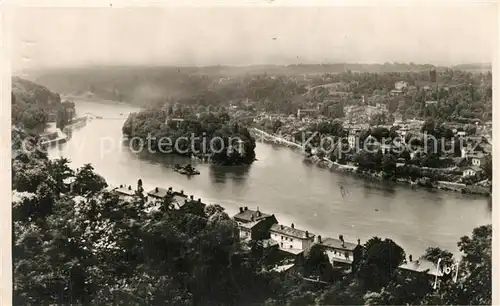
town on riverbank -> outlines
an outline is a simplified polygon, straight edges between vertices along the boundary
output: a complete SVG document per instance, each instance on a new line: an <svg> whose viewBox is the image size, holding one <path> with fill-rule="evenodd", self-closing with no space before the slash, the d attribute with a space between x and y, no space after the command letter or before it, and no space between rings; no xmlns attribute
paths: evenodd
<svg viewBox="0 0 500 306"><path fill-rule="evenodd" d="M251 111L252 103L248 101L242 104L236 104L231 108L234 115L244 119L250 117L254 137L258 140L282 145L300 150L307 161L338 171L351 172L363 177L467 193L490 195L492 186L492 121L483 118L439 117L434 115L440 108L449 103L447 99L460 91L459 86L435 81L435 71L431 69L429 76L430 81L411 84L401 80L394 83L394 88L386 93L380 92L373 96L363 95L358 100L348 83L342 82L309 88L308 93L320 90L321 96L320 101L306 103L293 114ZM421 111L427 119L405 118L404 114L409 113L407 100L416 95L422 95ZM436 95L443 94L438 100L426 100ZM356 104L344 105L349 99ZM336 113L337 118L331 118L332 112ZM488 82L483 78L480 82Z"/></svg>
<svg viewBox="0 0 500 306"><path fill-rule="evenodd" d="M429 247L422 256L407 254L394 240L375 237L363 241L338 233L330 237L294 224L284 224L274 212L248 206L242 201L237 213L230 218L223 207L204 203L201 199L169 187L153 186L145 187L140 179L135 187L122 185L116 188L107 186L106 180L95 172L91 165L87 164L75 170L69 168L67 159L48 160L44 152L25 152L19 149L25 123L30 123L29 117L21 117L14 132L13 186L14 246L18 253L14 267L20 284L16 292L16 299L27 301L60 303L70 301L107 301L108 289L118 295L129 290L140 292L145 284L168 295L163 301L175 298L194 305L209 298L213 304L233 304L245 299L272 305L285 305L297 300L315 304L458 303L462 301L488 301L484 295L472 296L455 288L471 287L475 277L490 279L491 226L486 225L475 228L471 237L463 236L457 244L463 254L462 263L449 252L436 247ZM358 123L325 118L303 111L285 117L306 137L302 144L297 137L284 136L278 128L262 127L259 117L241 118L237 106L206 109L197 104L185 106L173 103L163 103L145 111L130 115L122 131L126 135L146 139L152 132L180 138L195 132L194 137L211 130L210 137L243 137L244 141L217 156L221 166L250 163L255 160L253 149L259 137L302 150L306 160L322 166L349 170L358 174L403 181L406 175L419 185L431 186L435 181L453 183L456 176L466 176L453 166L437 167L436 160L444 163L447 152L440 147L437 155L405 153L397 153L396 146L379 141L388 137L394 142L405 130L453 139L443 122L405 120L407 127L375 125L362 126L368 132L362 130L350 138L349 127ZM43 278L38 290L25 282L27 264L44 268L34 274ZM457 131L457 136L467 142L482 124L479 122L462 126L469 134ZM328 156L321 144L326 137L336 145ZM372 138L366 151L351 145ZM217 289L201 289L209 280L216 283ZM488 158L488 145L483 143L480 151ZM71 289L68 285L77 283L85 292ZM43 294L54 285L56 294ZM186 157L202 158L187 150ZM172 282L174 287L153 285ZM479 262L468 262L471 257L480 258ZM411 297L401 294L400 290L412 293ZM54 244L69 247L53 249ZM205 157L211 162L213 151ZM269 111L257 111L267 117ZM426 146L425 138L417 146ZM237 294L225 294L229 288ZM65 271L60 276L52 270ZM448 175L448 179L441 179L440 175Z"/></svg>

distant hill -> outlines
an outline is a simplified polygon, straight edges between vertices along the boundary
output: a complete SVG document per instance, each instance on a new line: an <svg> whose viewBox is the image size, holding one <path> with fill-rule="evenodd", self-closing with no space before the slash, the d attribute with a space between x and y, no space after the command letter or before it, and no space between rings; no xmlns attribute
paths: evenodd
<svg viewBox="0 0 500 306"><path fill-rule="evenodd" d="M61 102L60 95L50 90L46 87L31 81L17 77L12 77L12 93L14 96L16 102L21 102L29 104L35 104L43 106L47 106L53 104L58 104Z"/></svg>
<svg viewBox="0 0 500 306"><path fill-rule="evenodd" d="M280 75L293 76L299 80L305 80L306 76L319 75L328 73L333 74L350 71L378 73L389 72L412 72L427 71L435 66L429 65L403 64L399 63L373 64L340 63L336 64L329 64L268 65L239 67L235 66L181 67L114 66L57 69L28 72L32 80L62 94L71 95L93 95L100 98L137 104L146 104L169 98L180 99L185 98L195 93L201 88L210 88L222 83L231 83L237 86L239 81L249 76L262 75Z"/></svg>
<svg viewBox="0 0 500 306"><path fill-rule="evenodd" d="M12 103L11 112L12 124L20 126L28 130L35 130L42 131L49 120L55 120L53 116L55 112L61 104L60 94L53 92L46 87L18 77L12 77L12 93L11 91Z"/></svg>

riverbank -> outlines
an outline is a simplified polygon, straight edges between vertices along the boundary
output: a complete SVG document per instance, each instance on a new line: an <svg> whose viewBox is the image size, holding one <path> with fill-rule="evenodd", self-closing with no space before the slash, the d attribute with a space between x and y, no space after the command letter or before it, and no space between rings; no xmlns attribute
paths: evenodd
<svg viewBox="0 0 500 306"><path fill-rule="evenodd" d="M348 173L360 178L381 181L389 181L404 185L409 185L413 187L420 187L437 189L445 191L449 191L487 196L491 195L490 189L486 187L474 185L468 185L452 182L441 181L430 183L427 182L427 178L423 177L413 181L410 179L390 177L384 175L384 172L366 171L360 170L357 166L340 164L332 161L326 158L319 158L315 155L303 158L306 162L310 162L322 168L328 168L333 171L339 172ZM252 128L253 132L257 135L260 135L259 139L261 142L274 144L293 149L295 151L300 150L304 155L303 146L289 141L255 128Z"/></svg>
<svg viewBox="0 0 500 306"><path fill-rule="evenodd" d="M440 190L487 196L491 196L491 192L489 188L483 186L469 185L454 182L440 181L428 183L425 177L414 180L402 178L397 178L393 176L388 177L382 171L378 172L374 171L366 171L360 170L357 166L347 165L343 165L325 158L321 159L315 156L310 157L305 157L304 159L320 167L324 168L326 167L333 171L346 173L350 173L359 178L381 181L381 182L386 181L407 185L414 187L439 189Z"/></svg>
<svg viewBox="0 0 500 306"><path fill-rule="evenodd" d="M91 102L105 104L117 105L124 106L134 106L130 103L120 101L110 100L109 100L96 97L90 97L71 95L64 95L60 97L62 98L60 99L69 100L73 100L74 102L78 101Z"/></svg>

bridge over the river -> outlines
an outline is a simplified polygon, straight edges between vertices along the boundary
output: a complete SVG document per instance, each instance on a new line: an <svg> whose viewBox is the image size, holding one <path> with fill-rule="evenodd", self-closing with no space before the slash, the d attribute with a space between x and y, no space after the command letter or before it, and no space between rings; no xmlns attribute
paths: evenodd
<svg viewBox="0 0 500 306"><path fill-rule="evenodd" d="M116 117L104 117L88 112L86 112L85 115L88 119L106 120L123 120L127 118L128 114L122 114Z"/></svg>
<svg viewBox="0 0 500 306"><path fill-rule="evenodd" d="M252 128L251 131L256 139L257 140L265 141L287 146L301 149L304 147L301 145L296 143L280 137L273 135L261 130L256 128Z"/></svg>

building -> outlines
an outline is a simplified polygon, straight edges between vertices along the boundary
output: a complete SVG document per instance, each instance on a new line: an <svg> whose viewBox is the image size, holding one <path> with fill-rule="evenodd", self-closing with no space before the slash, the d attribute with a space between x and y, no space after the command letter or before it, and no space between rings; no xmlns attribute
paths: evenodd
<svg viewBox="0 0 500 306"><path fill-rule="evenodd" d="M413 261L410 254L410 260L407 262L399 266L400 271L407 274L413 275L418 274L425 273L429 276L434 277L440 277L444 275L438 268L437 264L423 258L419 258L418 260Z"/></svg>
<svg viewBox="0 0 500 306"><path fill-rule="evenodd" d="M393 95L394 96L403 94L403 91L402 90L398 90L394 89L395 90L391 90L390 95Z"/></svg>
<svg viewBox="0 0 500 306"><path fill-rule="evenodd" d="M130 185L128 186L124 185L120 185L120 186L114 189L113 188L113 192L119 196L121 198L125 200L130 200L134 198L136 194L136 192Z"/></svg>
<svg viewBox="0 0 500 306"><path fill-rule="evenodd" d="M485 154L481 152L473 152L468 156L471 160L472 166L483 167L486 161Z"/></svg>
<svg viewBox="0 0 500 306"><path fill-rule="evenodd" d="M273 224L270 229L270 235L272 239L278 241L280 250L294 255L297 255L310 248L314 241L314 235L305 230L296 229L292 223L290 227L280 224Z"/></svg>
<svg viewBox="0 0 500 306"><path fill-rule="evenodd" d="M439 101L425 101L425 105L426 107L432 105L437 106L438 102Z"/></svg>
<svg viewBox="0 0 500 306"><path fill-rule="evenodd" d="M201 197L196 200L195 200L193 195L192 195L188 198L187 196L178 194L179 193L174 192L172 199L174 199L175 207L177 209L181 211L188 211L192 213L201 214L204 210L206 206L201 200Z"/></svg>
<svg viewBox="0 0 500 306"><path fill-rule="evenodd" d="M63 180L64 192L73 192L73 188L76 181L76 177L75 176L71 176L69 177L68 177Z"/></svg>
<svg viewBox="0 0 500 306"><path fill-rule="evenodd" d="M318 116L319 114L319 109L317 108L315 109L298 109L297 112L297 117L298 119L302 119L307 117L310 118L314 118Z"/></svg>
<svg viewBox="0 0 500 306"><path fill-rule="evenodd" d="M257 210L251 210L246 207L239 207L239 213L232 217L236 222L238 226L240 239L244 240L248 239L255 240L261 240L270 238L269 233L270 229L272 225L278 223L278 222L274 215L270 215L262 212L257 208Z"/></svg>
<svg viewBox="0 0 500 306"><path fill-rule="evenodd" d="M185 120L181 118L173 118L167 117L165 121L165 125L169 125L171 123L177 128L179 128L180 124Z"/></svg>
<svg viewBox="0 0 500 306"><path fill-rule="evenodd" d="M167 198L169 196L172 189L170 187L168 190L160 187L154 187L156 188L152 190L147 193L147 196L149 200L163 200Z"/></svg>
<svg viewBox="0 0 500 306"><path fill-rule="evenodd" d="M492 146L491 145L488 140L484 137L478 136L471 136L466 138L466 142L467 146L462 148L461 149L461 157L468 159L473 158L477 156L480 156L482 157L485 156L478 153L491 153Z"/></svg>
<svg viewBox="0 0 500 306"><path fill-rule="evenodd" d="M189 200L187 195L185 195L183 191L179 192L173 191L170 186L167 196L167 198L170 199L176 208L180 208L186 204L188 200ZM190 197L190 200L194 200L194 196L192 194Z"/></svg>
<svg viewBox="0 0 500 306"><path fill-rule="evenodd" d="M435 69L431 69L429 72L429 76L430 82L434 83L437 82L437 73Z"/></svg>
<svg viewBox="0 0 500 306"><path fill-rule="evenodd" d="M323 247L329 259L333 266L338 266L351 265L352 263L360 260L362 255L362 247L358 238L358 244L351 243L345 241L342 235L339 235L339 239L331 238L327 238L323 239L319 235L317 239L317 244Z"/></svg>
<svg viewBox="0 0 500 306"><path fill-rule="evenodd" d="M388 110L387 105L382 103L376 103L375 107L383 112L387 112Z"/></svg>
<svg viewBox="0 0 500 306"><path fill-rule="evenodd" d="M279 265L271 269L271 271L279 273L290 273L294 271L295 271L296 266L294 263L291 263L287 264Z"/></svg>
<svg viewBox="0 0 500 306"><path fill-rule="evenodd" d="M407 88L408 87L408 83L404 81L397 81L399 82L395 82L395 90L402 91L402 90Z"/></svg>
<svg viewBox="0 0 500 306"><path fill-rule="evenodd" d="M171 204L173 204L175 209L181 209L186 203L197 202L196 206L203 207L206 205L202 203L200 198L196 201L194 200L194 196L191 195L189 199L182 189L180 192L173 190L171 186L167 189L158 187L154 187L156 188L147 193L148 201L160 201L169 200Z"/></svg>
<svg viewBox="0 0 500 306"><path fill-rule="evenodd" d="M350 129L348 135L348 143L350 148L352 149L357 147L357 143L359 139L359 135L360 131L359 129L353 128L354 129Z"/></svg>
<svg viewBox="0 0 500 306"><path fill-rule="evenodd" d="M477 174L481 173L483 171L480 167L474 166L469 166L463 170L463 177L471 177L476 175Z"/></svg>

